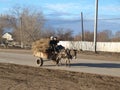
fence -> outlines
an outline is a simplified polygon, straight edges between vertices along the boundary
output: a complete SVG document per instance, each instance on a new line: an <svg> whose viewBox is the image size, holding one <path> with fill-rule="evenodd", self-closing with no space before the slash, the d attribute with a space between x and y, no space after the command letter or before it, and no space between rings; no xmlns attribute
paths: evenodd
<svg viewBox="0 0 120 90"><path fill-rule="evenodd" d="M75 41L61 41L60 40L59 45L62 45L66 48L79 50L88 51L94 51L94 42L89 42ZM113 52L120 52L120 42L97 42L97 51Z"/></svg>

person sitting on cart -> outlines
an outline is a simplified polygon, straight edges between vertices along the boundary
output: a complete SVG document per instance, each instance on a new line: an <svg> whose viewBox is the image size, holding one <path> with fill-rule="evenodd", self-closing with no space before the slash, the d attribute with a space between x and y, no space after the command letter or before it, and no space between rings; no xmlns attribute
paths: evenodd
<svg viewBox="0 0 120 90"><path fill-rule="evenodd" d="M55 37L51 36L50 39L49 44L50 48L49 46L50 51L55 52L57 52L58 54L59 50L57 47L59 45L57 45L59 41L58 41L57 37Z"/></svg>
<svg viewBox="0 0 120 90"><path fill-rule="evenodd" d="M58 46L59 41L56 36L55 38L54 36L54 41L53 41L55 50L58 54L59 51Z"/></svg>
<svg viewBox="0 0 120 90"><path fill-rule="evenodd" d="M50 51L54 51L54 47L55 49L54 45L55 47L54 43L55 45L54 38L52 35L50 38L49 45L49 47Z"/></svg>

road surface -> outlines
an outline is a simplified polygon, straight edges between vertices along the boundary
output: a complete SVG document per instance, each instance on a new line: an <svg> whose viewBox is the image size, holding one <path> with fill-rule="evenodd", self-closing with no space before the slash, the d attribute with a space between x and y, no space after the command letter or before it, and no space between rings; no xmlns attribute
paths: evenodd
<svg viewBox="0 0 120 90"><path fill-rule="evenodd" d="M108 61L98 60L92 60L77 58L79 59L75 59L71 60L71 66L69 67L63 66L65 65L59 66L55 66L54 62L50 61L44 61L44 63L42 67L43 68L57 69L66 70L81 72L91 73L98 74L113 76L115 76L120 77L120 61L110 61L106 60ZM3 63L12 63L16 64L25 65L36 67L39 67L36 62L36 59L38 59L31 54L23 53L25 54L20 53L4 52L0 52L0 62Z"/></svg>

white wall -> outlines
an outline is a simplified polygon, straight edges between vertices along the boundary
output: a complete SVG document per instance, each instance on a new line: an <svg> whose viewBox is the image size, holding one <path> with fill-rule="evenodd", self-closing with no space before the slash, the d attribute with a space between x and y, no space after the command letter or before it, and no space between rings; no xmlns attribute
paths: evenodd
<svg viewBox="0 0 120 90"><path fill-rule="evenodd" d="M82 49L84 51L94 51L94 43L92 42L88 42L74 41L61 41L60 40L59 45L63 45L65 48L74 49L81 50ZM97 51L113 52L120 52L120 42L97 42Z"/></svg>

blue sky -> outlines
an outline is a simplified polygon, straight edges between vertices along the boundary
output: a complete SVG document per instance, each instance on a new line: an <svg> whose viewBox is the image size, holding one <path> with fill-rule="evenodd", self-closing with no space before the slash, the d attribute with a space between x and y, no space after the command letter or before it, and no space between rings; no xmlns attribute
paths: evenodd
<svg viewBox="0 0 120 90"><path fill-rule="evenodd" d="M41 9L46 17L51 18L56 18L71 19L75 19L80 18L80 12L83 12L84 13L84 17L89 19L93 19L94 18L95 4L95 0L0 0L0 11L1 13L9 11L9 9L15 6L16 5L25 6L29 6ZM120 0L99 0L99 18L119 18L120 16Z"/></svg>
<svg viewBox="0 0 120 90"><path fill-rule="evenodd" d="M31 6L29 7L40 9L43 13L46 18L50 19L54 20L52 19L67 20L80 20L80 13L83 12L84 18L86 20L94 20L95 6L95 0L0 0L0 13L4 13L9 11L9 9L17 5L24 6ZM99 19L109 19L104 22L106 22L111 23L109 22L120 24L120 0L99 0ZM115 19L118 18L117 20ZM111 19L113 20L108 20Z"/></svg>

